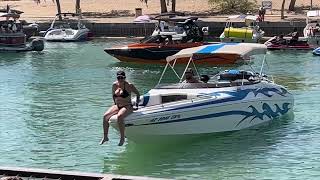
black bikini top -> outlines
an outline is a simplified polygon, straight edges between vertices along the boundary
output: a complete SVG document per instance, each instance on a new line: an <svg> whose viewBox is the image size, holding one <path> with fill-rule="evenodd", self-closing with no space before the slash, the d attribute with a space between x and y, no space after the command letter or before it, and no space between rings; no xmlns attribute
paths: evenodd
<svg viewBox="0 0 320 180"><path fill-rule="evenodd" d="M124 83L124 88L121 94L119 95L114 94L113 96L115 97L119 97L126 98L130 96L130 93L125 89L125 85Z"/></svg>

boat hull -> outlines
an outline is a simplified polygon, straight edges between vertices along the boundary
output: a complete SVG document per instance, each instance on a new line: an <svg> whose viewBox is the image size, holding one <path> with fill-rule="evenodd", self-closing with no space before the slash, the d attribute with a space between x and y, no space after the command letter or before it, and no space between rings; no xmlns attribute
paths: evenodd
<svg viewBox="0 0 320 180"><path fill-rule="evenodd" d="M60 29L55 29L51 30L48 30L45 35L44 39L47 41L56 42L70 42L85 41L89 40L89 36L90 32L88 29L77 30L69 29L64 30Z"/></svg>
<svg viewBox="0 0 320 180"><path fill-rule="evenodd" d="M44 41L41 39L35 39L28 43L22 45L16 46L1 46L0 44L0 52L18 52L35 51L42 51L44 48Z"/></svg>
<svg viewBox="0 0 320 180"><path fill-rule="evenodd" d="M152 138L187 135L197 135L214 133L235 131L249 128L257 126L278 118L292 110L293 106L293 96L281 87L270 87L259 89L248 89L233 91L236 89L230 89L219 94L214 98L207 100L194 101L184 102L180 104L154 107L154 109L142 109L135 112L128 116L125 121L126 127L126 136L130 139L137 142L143 142ZM116 116L113 116L110 121L112 126L117 129Z"/></svg>
<svg viewBox="0 0 320 180"><path fill-rule="evenodd" d="M26 35L23 33L2 33L4 34L0 34L0 46L22 46L26 44Z"/></svg>
<svg viewBox="0 0 320 180"><path fill-rule="evenodd" d="M199 42L195 42L193 43L174 44L168 45L160 45L155 43L137 44L133 44L126 46L123 47L107 48L104 50L105 52L121 61L127 62L144 63L166 63L166 57L170 56L178 52L183 49L202 45L204 44Z"/></svg>

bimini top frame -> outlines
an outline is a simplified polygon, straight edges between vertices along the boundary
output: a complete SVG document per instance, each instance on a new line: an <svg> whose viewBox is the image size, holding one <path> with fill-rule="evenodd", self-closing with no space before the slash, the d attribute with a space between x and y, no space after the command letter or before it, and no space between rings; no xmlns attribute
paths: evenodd
<svg viewBox="0 0 320 180"><path fill-rule="evenodd" d="M217 44L206 45L192 48L184 49L173 55L166 58L167 63L164 69L158 82L158 86L160 84L163 77L169 66L173 71L179 80L180 84L183 80L183 78L185 73L191 64L192 64L197 76L200 76L194 62L196 61L200 61L202 60L196 57L199 55L221 55L236 54L242 57L243 61L251 56L260 54L264 54L263 60L259 74L262 76L262 71L266 62L266 56L267 48L264 44L246 43L221 43ZM178 61L185 58L190 58L182 75L180 77L174 68ZM220 60L223 61L223 59Z"/></svg>

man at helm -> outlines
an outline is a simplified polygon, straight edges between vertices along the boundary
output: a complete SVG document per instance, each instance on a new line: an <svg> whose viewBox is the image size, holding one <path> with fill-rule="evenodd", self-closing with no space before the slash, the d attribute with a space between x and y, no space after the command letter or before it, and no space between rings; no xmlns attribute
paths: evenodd
<svg viewBox="0 0 320 180"><path fill-rule="evenodd" d="M199 83L199 81L194 77L194 73L192 68L188 68L185 73L185 81L183 82L188 83Z"/></svg>

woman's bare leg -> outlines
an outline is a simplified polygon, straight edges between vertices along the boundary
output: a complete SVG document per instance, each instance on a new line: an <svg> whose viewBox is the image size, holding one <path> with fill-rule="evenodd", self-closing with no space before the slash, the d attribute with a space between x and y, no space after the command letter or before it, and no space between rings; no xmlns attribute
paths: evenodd
<svg viewBox="0 0 320 180"><path fill-rule="evenodd" d="M124 144L125 140L125 127L124 118L132 112L133 110L131 106L127 106L122 108L121 108L118 113L118 124L120 135L120 140L118 146L122 146Z"/></svg>
<svg viewBox="0 0 320 180"><path fill-rule="evenodd" d="M107 141L109 140L108 137L109 123L109 119L119 111L118 107L115 105L111 106L108 110L109 111L106 111L103 117L103 134L104 134L102 139L99 144L101 145Z"/></svg>

